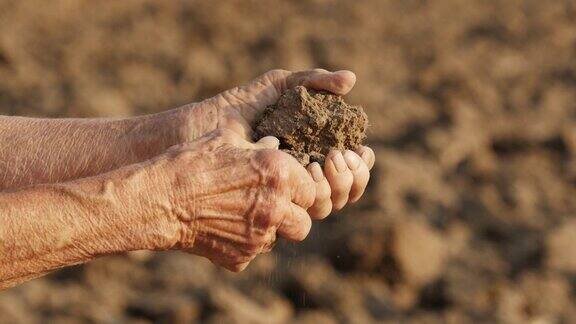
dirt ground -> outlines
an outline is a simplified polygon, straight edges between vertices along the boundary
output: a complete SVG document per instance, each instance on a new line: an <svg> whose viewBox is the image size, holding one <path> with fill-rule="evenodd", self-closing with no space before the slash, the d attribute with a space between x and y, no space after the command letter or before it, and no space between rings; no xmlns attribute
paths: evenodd
<svg viewBox="0 0 576 324"><path fill-rule="evenodd" d="M567 0L428 0L190 1L0 0L0 113L42 116L125 116L155 112L213 95L273 68L298 69L321 67L332 70L349 69L357 72L358 84L346 101L364 106L370 118L369 140L377 153L377 165L364 200L316 225L305 244L281 244L273 254L262 256L245 272L236 275L218 269L205 260L179 253L106 257L86 265L63 270L0 294L0 323L121 323L128 322L287 323L402 322L413 323L575 323L576 319L576 2Z"/></svg>

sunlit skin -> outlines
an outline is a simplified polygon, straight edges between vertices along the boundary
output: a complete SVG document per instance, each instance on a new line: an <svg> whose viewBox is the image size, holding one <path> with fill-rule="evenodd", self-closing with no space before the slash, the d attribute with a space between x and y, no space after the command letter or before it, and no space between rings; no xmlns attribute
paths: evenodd
<svg viewBox="0 0 576 324"><path fill-rule="evenodd" d="M0 288L7 288L62 267L86 262L99 256L135 250L182 250L206 257L216 264L233 271L241 271L259 254L269 251L278 236L293 241L302 241L309 233L313 220L323 219L332 212L360 199L366 187L374 161L374 152L364 145L355 151L331 151L323 168L315 162L305 168L289 155L278 150L278 139L268 136L255 143L251 142L251 124L264 108L277 100L282 91L297 84L345 95L353 88L356 78L352 72L316 70L297 72L273 70L246 85L226 91L206 100L158 114L128 119L36 119L0 116L0 260Z"/></svg>

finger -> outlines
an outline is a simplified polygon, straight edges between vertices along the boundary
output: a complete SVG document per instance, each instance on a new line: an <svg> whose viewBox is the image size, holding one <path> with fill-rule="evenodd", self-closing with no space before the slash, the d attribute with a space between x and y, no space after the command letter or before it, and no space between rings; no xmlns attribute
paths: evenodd
<svg viewBox="0 0 576 324"><path fill-rule="evenodd" d="M286 239L293 241L300 241L304 240L310 231L312 223L312 221L305 209L293 203L291 203L288 210L286 215L277 231L278 234Z"/></svg>
<svg viewBox="0 0 576 324"><path fill-rule="evenodd" d="M346 150L343 155L348 167L353 175L353 180L348 198L348 202L352 203L358 201L364 192L369 180L370 174L368 167L364 161L357 154L350 150Z"/></svg>
<svg viewBox="0 0 576 324"><path fill-rule="evenodd" d="M296 72L287 77L286 82L287 89L299 85L300 85L318 90L324 90L340 95L344 95L351 91L356 81L356 76L353 72L345 70L334 72L330 72L318 69L316 70Z"/></svg>
<svg viewBox="0 0 576 324"><path fill-rule="evenodd" d="M313 88L319 90L325 90L333 93L339 95L345 95L352 90L355 84L356 80L356 75L350 71L344 70L340 71L334 72L328 75L324 74L321 74L311 78L304 84L304 86Z"/></svg>
<svg viewBox="0 0 576 324"><path fill-rule="evenodd" d="M316 193L315 200L312 206L307 210L310 215L313 220L319 220L323 219L329 215L332 210L331 189L329 184L320 166L317 162L312 162L314 163L309 164L307 168L312 177L316 184Z"/></svg>
<svg viewBox="0 0 576 324"><path fill-rule="evenodd" d="M219 134L224 137L227 142L233 144L238 147L242 148L253 149L278 149L280 142L276 137L272 136L267 136L260 139L255 143L248 141L233 131L228 129L219 129Z"/></svg>
<svg viewBox="0 0 576 324"><path fill-rule="evenodd" d="M253 149L255 148L255 144L247 140L236 132L230 129L224 128L219 128L205 136L201 138L201 140L205 138L207 139L204 142L214 141L215 145L220 145L222 142L225 143L231 144L239 148ZM196 145L196 141L190 142L190 146Z"/></svg>
<svg viewBox="0 0 576 324"><path fill-rule="evenodd" d="M312 206L315 200L316 192L316 186L314 181L306 169L294 158L291 156L288 163L290 170L289 176L290 176L288 183L290 187L291 201L306 210Z"/></svg>
<svg viewBox="0 0 576 324"><path fill-rule="evenodd" d="M304 167L293 157L287 153L279 150L263 149L256 152L255 160L259 161L259 167L268 172L265 172L273 176L268 177L272 183L270 183L274 190L278 190L284 194L290 195L290 201L307 210L314 202L315 196L315 184L312 178Z"/></svg>
<svg viewBox="0 0 576 324"><path fill-rule="evenodd" d="M279 139L273 136L267 136L262 138L255 143L256 148L265 149L278 149L280 143Z"/></svg>
<svg viewBox="0 0 576 324"><path fill-rule="evenodd" d="M308 70L293 72L287 76L286 81L286 87L291 88L299 85L306 86L311 79L315 79L327 76L333 73L323 69L314 69L312 70Z"/></svg>
<svg viewBox="0 0 576 324"><path fill-rule="evenodd" d="M325 175L331 187L331 198L334 210L339 210L343 208L348 201L349 195L354 178L352 173L348 167L341 152L333 149L327 156L324 167Z"/></svg>
<svg viewBox="0 0 576 324"><path fill-rule="evenodd" d="M364 161L370 171L373 167L375 162L375 154L373 150L369 147L365 146L360 146L356 151L356 152Z"/></svg>

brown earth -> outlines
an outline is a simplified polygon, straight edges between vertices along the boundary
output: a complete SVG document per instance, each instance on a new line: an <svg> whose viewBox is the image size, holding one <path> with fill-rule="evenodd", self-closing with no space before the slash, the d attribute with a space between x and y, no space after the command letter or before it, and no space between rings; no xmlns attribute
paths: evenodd
<svg viewBox="0 0 576 324"><path fill-rule="evenodd" d="M255 123L255 140L268 136L276 136L280 141L280 149L294 156L302 165L307 165L311 162L318 162L323 165L326 155L332 149L343 150L347 149L356 150L366 137L366 132L368 124L368 119L362 107L349 105L339 96L324 92L315 91L302 86L298 86L284 92L276 103L266 108L262 115Z"/></svg>
<svg viewBox="0 0 576 324"><path fill-rule="evenodd" d="M0 0L0 113L51 116L123 116L155 112L207 97L245 82L272 68L353 70L359 80L346 101L363 105L370 119L368 142L377 152L377 161L366 196L357 204L315 224L309 238L301 244L279 244L274 253L257 258L245 273L230 274L202 259L181 253L107 257L82 266L61 270L49 276L0 293L0 323L91 323L203 322L328 323L348 322L467 323L576 323L576 225L576 6L573 1L507 0L423 0L168 1L140 0L121 1L59 0Z"/></svg>

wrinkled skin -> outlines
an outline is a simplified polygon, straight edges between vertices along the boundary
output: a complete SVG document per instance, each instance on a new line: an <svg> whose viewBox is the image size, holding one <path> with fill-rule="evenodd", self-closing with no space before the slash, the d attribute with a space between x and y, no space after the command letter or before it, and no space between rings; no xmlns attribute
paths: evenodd
<svg viewBox="0 0 576 324"><path fill-rule="evenodd" d="M181 240L172 247L209 258L213 262L232 271L242 271L258 254L270 251L276 239L276 235L292 241L304 240L312 227L312 220L324 219L329 213L332 203L330 184L320 171L315 180L314 169L306 170L296 159L278 149L278 139L268 136L255 143L250 143L233 131L226 129L219 129L196 141L171 148L167 156L173 156L169 169L175 172L172 184L173 209L183 211L175 214L187 216L177 218L185 230ZM331 181L340 181L341 174L355 176L347 164L348 172L340 173L327 169L330 174L336 174ZM328 168L336 169L332 163ZM357 164L366 163L359 160ZM363 187L355 190L363 191Z"/></svg>
<svg viewBox="0 0 576 324"><path fill-rule="evenodd" d="M175 247L189 252L207 257L215 263L234 271L243 270L253 258L260 253L269 251L276 238L276 234L293 241L302 241L311 229L311 218L307 211L316 201L317 184L304 168L288 154L277 150L278 141L273 138L265 138L255 144L245 141L230 130L218 130L192 143L178 146L171 149L170 155L176 154L169 166L171 170L178 170L174 175L173 198L172 205L189 217L179 218L185 233ZM188 188L189 183L193 185L194 191Z"/></svg>
<svg viewBox="0 0 576 324"><path fill-rule="evenodd" d="M266 73L246 85L229 90L198 104L199 111L205 111L206 116L211 113L217 117L215 122L210 123L218 127L233 130L243 139L250 140L253 131L251 126L265 107L277 101L283 91L297 85L303 85L311 88L328 91L340 95L346 95L354 86L356 79L355 75L349 71L341 71L333 73L320 69L292 73L282 70L274 70ZM374 152L368 147L362 146L355 152L348 150L343 152L333 151L329 153L323 171L318 163L309 164L308 169L322 185L319 194L324 204L315 205L313 212L325 218L332 210L342 209L348 202L353 203L360 199L366 187L375 158ZM190 129L200 129L194 123L194 119L189 119L191 124L186 127ZM187 132L188 139L193 139L193 132ZM333 199L329 200L324 199L327 194Z"/></svg>
<svg viewBox="0 0 576 324"><path fill-rule="evenodd" d="M299 72L276 70L265 74L247 85L229 90L209 99L159 114L122 120L90 119L37 119L0 116L0 224L0 289L12 286L62 267L89 261L99 256L141 249L154 250L178 249L203 256L232 271L241 271L259 254L270 250L277 236L296 241L303 240L310 231L312 220L323 219L333 211L358 200L365 190L374 161L374 153L369 147L361 147L356 151L333 151L328 154L323 170L316 162L304 168L291 156L278 150L278 139L267 137L251 144L251 124L264 108L275 101L286 88L300 85L345 95L355 84L355 75L348 71L332 73L322 70Z"/></svg>
<svg viewBox="0 0 576 324"><path fill-rule="evenodd" d="M273 190L266 188L267 195L260 196L256 203L251 199L238 199L238 204L244 203L243 211L245 215L267 215L264 228L258 227L258 235L254 236L252 230L244 228L244 232L252 233L247 242L246 237L235 245L227 239L222 239L227 235L218 235L218 230L209 230L209 238L198 238L204 244L191 252L203 255L233 271L242 270L259 253L269 250L275 237L274 232L278 226L278 220L288 213L296 216L288 217L296 236L290 235L280 227L279 233L286 238L294 240L303 240L311 228L311 219L323 219L334 210L339 210L349 203L358 201L365 190L374 161L374 153L370 148L362 146L355 152L348 150L343 152L333 151L329 153L323 171L318 163L312 163L307 168L310 175L307 180L302 171L294 173L299 176L300 180L291 175L292 182L271 181L278 186L279 192L291 192L288 188L296 182L308 182L306 186L298 186L305 203L306 198L314 200L309 205L283 201L286 197L278 194ZM355 75L348 71L333 73L322 70L307 71L295 73L274 69L245 86L232 89L200 103L197 109L211 111L216 117L216 127L233 131L224 133L227 141L245 141L243 145L247 145L252 133L251 125L265 107L275 102L283 91L296 85L302 85L313 88L327 90L340 95L345 95L351 90L355 82ZM270 172L283 179L288 176L279 173L284 169L297 170L301 168L295 160L285 153L279 151L264 153L258 156L266 161L264 169L267 175ZM229 224L223 220L207 221L217 228L229 228ZM264 138L260 142L273 142L277 149L277 139ZM215 215L224 214L226 210L211 210ZM190 129L199 129L191 124ZM252 222L251 216L246 221ZM243 250L237 251L233 246Z"/></svg>

